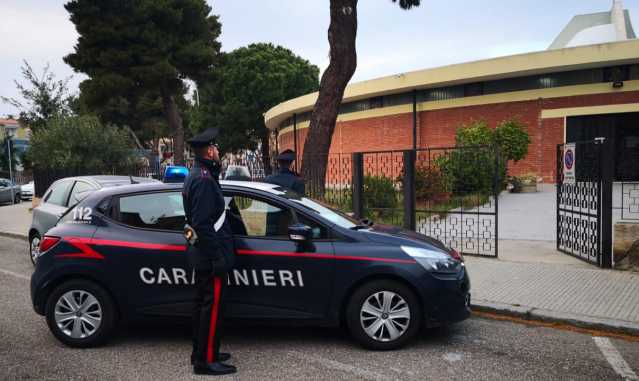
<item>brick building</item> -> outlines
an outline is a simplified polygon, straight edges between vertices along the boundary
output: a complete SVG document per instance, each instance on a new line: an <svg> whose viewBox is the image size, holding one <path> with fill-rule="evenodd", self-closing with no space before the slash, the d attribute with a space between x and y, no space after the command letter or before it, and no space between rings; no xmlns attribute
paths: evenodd
<svg viewBox="0 0 639 381"><path fill-rule="evenodd" d="M535 173L547 182L554 182L556 174L556 145L568 141L584 140L602 136L615 139L618 167L626 173L636 171L639 178L639 157L633 157L639 150L639 41L635 37L627 12L620 9L620 1L615 0L612 11L589 15L576 16L555 40L549 50L497 58L399 74L351 84L346 89L330 149L331 153L349 153L361 151L410 149L414 143L419 147L454 146L455 131L460 125L484 118L492 128L503 119L516 118L525 123L532 141L526 158L518 163L510 163L510 174ZM278 104L264 115L266 126L277 133L277 149L296 148L301 158L310 117L318 93L313 93Z"/></svg>

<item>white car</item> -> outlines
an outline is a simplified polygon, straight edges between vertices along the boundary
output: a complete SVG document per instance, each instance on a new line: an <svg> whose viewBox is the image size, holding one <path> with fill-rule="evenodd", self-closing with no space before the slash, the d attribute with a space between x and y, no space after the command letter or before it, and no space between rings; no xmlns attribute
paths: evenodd
<svg viewBox="0 0 639 381"><path fill-rule="evenodd" d="M31 181L27 184L25 184L20 187L20 191L21 199L24 200L31 200L34 194L34 181Z"/></svg>

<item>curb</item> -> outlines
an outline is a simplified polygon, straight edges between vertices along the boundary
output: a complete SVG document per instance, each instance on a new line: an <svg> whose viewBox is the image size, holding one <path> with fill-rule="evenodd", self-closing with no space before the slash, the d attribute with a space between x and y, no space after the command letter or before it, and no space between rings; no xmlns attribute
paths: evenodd
<svg viewBox="0 0 639 381"><path fill-rule="evenodd" d="M513 317L520 318L525 320L555 323L559 323L577 327L630 335L635 336L639 336L639 322L634 322L605 318L601 318L585 315L542 309L533 307L521 306L481 300L476 300L472 302L471 307L477 311L493 313Z"/></svg>
<svg viewBox="0 0 639 381"><path fill-rule="evenodd" d="M25 234L10 232L0 231L0 237L4 237L23 240L28 241L28 236Z"/></svg>

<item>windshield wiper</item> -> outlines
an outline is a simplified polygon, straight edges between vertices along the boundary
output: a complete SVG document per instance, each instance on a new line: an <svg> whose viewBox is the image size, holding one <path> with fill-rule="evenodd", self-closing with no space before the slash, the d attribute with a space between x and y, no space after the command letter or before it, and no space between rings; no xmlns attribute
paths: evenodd
<svg viewBox="0 0 639 381"><path fill-rule="evenodd" d="M368 225L363 225L360 224L353 226L348 229L355 230L367 229L371 227Z"/></svg>

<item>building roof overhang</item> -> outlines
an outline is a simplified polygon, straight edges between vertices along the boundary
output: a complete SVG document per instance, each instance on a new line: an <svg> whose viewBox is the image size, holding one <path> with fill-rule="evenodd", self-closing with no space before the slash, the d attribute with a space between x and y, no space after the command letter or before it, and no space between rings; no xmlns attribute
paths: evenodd
<svg viewBox="0 0 639 381"><path fill-rule="evenodd" d="M397 74L351 84L347 86L342 102L349 102L372 97L399 93L416 89L424 89L490 80L591 68L639 63L639 39L632 40L528 53L488 59ZM263 115L267 129L275 129L285 120L294 114L311 111L319 94L315 92L277 104Z"/></svg>

